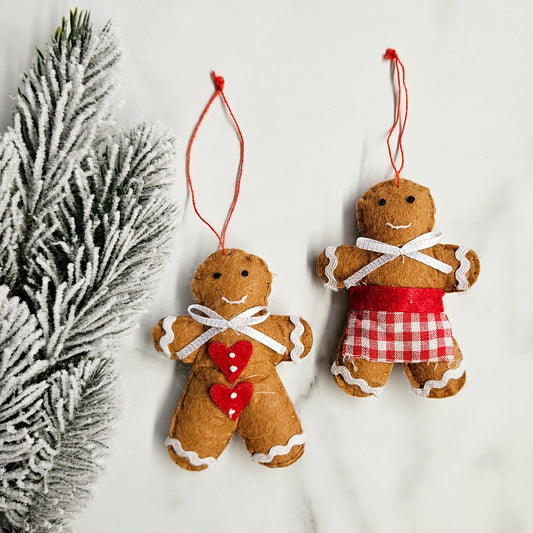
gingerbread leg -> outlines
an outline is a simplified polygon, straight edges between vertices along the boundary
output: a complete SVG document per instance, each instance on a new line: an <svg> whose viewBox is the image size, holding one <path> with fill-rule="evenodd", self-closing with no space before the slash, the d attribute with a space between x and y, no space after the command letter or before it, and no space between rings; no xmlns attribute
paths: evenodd
<svg viewBox="0 0 533 533"><path fill-rule="evenodd" d="M217 407L209 395L209 386L196 376L191 376L186 390L175 411L166 443L170 457L176 464L188 470L201 470L214 465L218 457L226 447L238 423L230 419Z"/></svg>
<svg viewBox="0 0 533 533"><path fill-rule="evenodd" d="M466 373L463 364L463 357L457 342L453 338L454 346L454 361L450 362L426 363L412 363L404 364L404 370L410 382L414 392L418 395L430 398L444 398L452 396L458 393L464 385L466 380Z"/></svg>
<svg viewBox="0 0 533 533"><path fill-rule="evenodd" d="M345 392L353 396L363 397L374 396L379 396L383 389L393 368L393 363L373 362L362 359L355 359L351 357L345 358L343 355L343 349L344 337L342 337L337 350L335 361L331 367L331 371L335 378L337 385Z"/></svg>
<svg viewBox="0 0 533 533"><path fill-rule="evenodd" d="M254 382L254 392L249 404L242 411L239 418L237 430L242 437L254 461L272 468L289 466L300 458L304 451L305 435L302 430L301 425L292 403L278 376L274 374L259 382Z"/></svg>

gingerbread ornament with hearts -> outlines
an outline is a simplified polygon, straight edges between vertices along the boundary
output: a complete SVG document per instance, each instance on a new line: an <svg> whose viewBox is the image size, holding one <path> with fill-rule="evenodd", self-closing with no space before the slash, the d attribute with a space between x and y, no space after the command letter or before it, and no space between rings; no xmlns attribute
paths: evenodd
<svg viewBox="0 0 533 533"><path fill-rule="evenodd" d="M188 306L188 316L167 316L154 327L152 335L155 348L169 358L192 364L190 378L173 416L166 444L170 456L175 463L188 470L203 470L213 465L226 447L235 431L240 434L254 461L269 467L282 467L290 465L300 458L304 450L305 436L293 405L276 371L276 366L283 361L300 362L310 351L313 340L310 325L298 316L272 316L268 307L272 276L265 262L258 257L238 249L225 249L225 234L239 196L244 154L244 142L241 131L223 92L224 79L212 73L216 89L193 132L187 153L187 174L193 207L197 215L217 236L221 249L208 257L197 269L192 282L192 291L196 303ZM221 98L232 118L241 143L241 157L233 202L220 235L199 213L191 180L190 165L191 148L201 122L212 103L217 97Z"/></svg>
<svg viewBox="0 0 533 533"><path fill-rule="evenodd" d="M213 253L197 269L192 284L193 294L197 303L189 306L188 316L163 318L153 329L153 340L156 349L169 357L192 365L191 375L174 414L166 443L171 457L175 463L189 470L201 470L213 465L236 430L241 436L254 461L269 467L279 467L291 465L303 454L305 437L293 405L276 371L276 365L284 361L300 362L308 353L312 345L312 332L307 322L298 316L270 316L267 299L270 292L272 277L265 262L258 257L238 249L226 249Z"/></svg>
<svg viewBox="0 0 533 533"><path fill-rule="evenodd" d="M451 327L443 307L443 295L447 293L467 290L477 279L481 268L477 254L467 247L441 243L441 234L433 231L435 219L435 204L428 188L400 176L404 162L402 140L408 108L404 68L395 51L389 48L385 56L396 73L398 92L396 118L387 140L391 162L396 174L394 178L377 184L366 191L357 203L357 222L360 236L354 245L329 246L319 255L316 272L330 290L349 289L349 308L345 330L337 349L331 370L338 386L348 394L361 397L376 396L382 392L395 363L401 363L415 393L423 397L442 398L455 395L464 385L466 377L461 350L452 335ZM396 166L390 143L391 134L399 126L399 150L402 165ZM402 95L405 100L405 117L400 121Z"/></svg>

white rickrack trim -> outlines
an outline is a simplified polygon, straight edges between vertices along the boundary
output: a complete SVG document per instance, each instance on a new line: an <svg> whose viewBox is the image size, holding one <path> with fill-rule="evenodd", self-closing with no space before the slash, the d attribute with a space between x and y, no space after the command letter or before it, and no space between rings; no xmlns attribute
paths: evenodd
<svg viewBox="0 0 533 533"><path fill-rule="evenodd" d="M270 463L276 456L280 456L285 455L295 446L304 444L306 440L306 435L302 432L301 434L297 434L292 436L289 440L286 445L275 445L269 450L268 454L258 453L254 453L252 456L252 461L260 463Z"/></svg>
<svg viewBox="0 0 533 533"><path fill-rule="evenodd" d="M290 334L290 340L294 346L290 353L290 357L292 361L297 363L301 361L301 356L304 351L304 347L301 341L301 337L304 332L304 328L299 316L295 315L290 315L290 320L294 326L294 328Z"/></svg>
<svg viewBox="0 0 533 533"><path fill-rule="evenodd" d="M334 362L331 368L331 373L334 375L341 375L345 382L351 385L355 385L359 387L361 391L367 394L370 394L377 397L383 392L384 387L380 387L370 386L367 381L362 378L357 378L351 375L347 367L343 365L338 365Z"/></svg>
<svg viewBox="0 0 533 533"><path fill-rule="evenodd" d="M455 253L455 257L459 262L459 268L456 270L455 275L457 283L457 289L460 291L466 290L468 287L468 281L466 275L470 269L471 264L465 254L470 250L464 246L459 246Z"/></svg>
<svg viewBox="0 0 533 533"><path fill-rule="evenodd" d="M338 290L337 281L334 275L334 271L338 264L338 260L336 256L336 251L337 247L333 246L330 246L325 249L325 254L329 261L325 268L325 274L328 280L328 281L324 286L329 289L336 291Z"/></svg>
<svg viewBox="0 0 533 533"><path fill-rule="evenodd" d="M432 389L439 389L443 388L448 384L451 379L458 379L462 377L465 372L465 368L462 359L457 368L447 370L439 380L429 380L425 382L423 388L412 388L413 392L418 395L424 397L428 397Z"/></svg>
<svg viewBox="0 0 533 533"><path fill-rule="evenodd" d="M173 341L175 337L173 331L172 326L177 317L168 315L170 316L165 317L162 323L162 327L165 333L159 341L159 345L165 355L169 358L171 357L169 346Z"/></svg>
<svg viewBox="0 0 533 533"><path fill-rule="evenodd" d="M165 442L165 446L171 446L178 456L182 457L188 460L190 464L197 467L202 466L212 467L216 464L216 460L214 457L210 457L200 458L196 452L192 451L187 451L183 449L181 442L177 439L168 437Z"/></svg>

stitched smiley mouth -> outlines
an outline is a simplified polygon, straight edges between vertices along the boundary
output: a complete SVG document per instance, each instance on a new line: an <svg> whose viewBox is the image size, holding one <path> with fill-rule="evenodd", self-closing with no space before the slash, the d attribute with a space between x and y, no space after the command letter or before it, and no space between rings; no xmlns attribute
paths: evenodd
<svg viewBox="0 0 533 533"><path fill-rule="evenodd" d="M386 222L386 225L392 228L397 230L400 229L404 229L409 228L412 224L412 222L406 225L393 225L392 223L388 222Z"/></svg>
<svg viewBox="0 0 533 533"><path fill-rule="evenodd" d="M225 302L229 304L241 304L245 302L246 300L248 295L244 295L240 300L231 301L229 300L225 297L221 297L221 299Z"/></svg>

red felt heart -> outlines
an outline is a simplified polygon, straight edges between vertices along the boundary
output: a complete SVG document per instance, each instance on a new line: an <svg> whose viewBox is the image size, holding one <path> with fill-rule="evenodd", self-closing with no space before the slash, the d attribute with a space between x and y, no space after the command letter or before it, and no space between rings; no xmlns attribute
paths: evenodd
<svg viewBox="0 0 533 533"><path fill-rule="evenodd" d="M210 343L208 350L212 360L224 374L232 384L236 381L246 366L251 356L253 348L252 344L248 341L240 341L229 347L221 343L216 342Z"/></svg>
<svg viewBox="0 0 533 533"><path fill-rule="evenodd" d="M250 382L243 382L233 388L228 387L222 384L216 384L212 385L209 392L212 399L219 409L232 420L235 420L250 401L253 391L253 384Z"/></svg>

